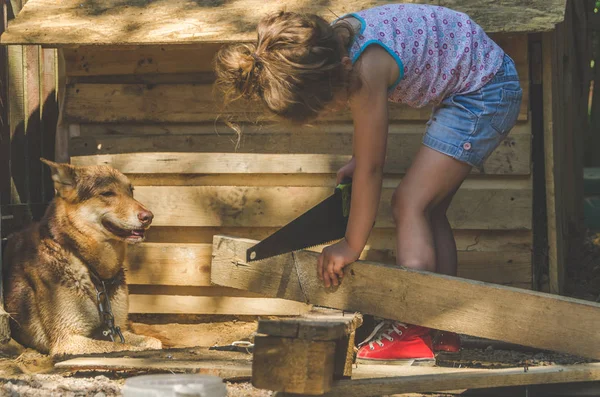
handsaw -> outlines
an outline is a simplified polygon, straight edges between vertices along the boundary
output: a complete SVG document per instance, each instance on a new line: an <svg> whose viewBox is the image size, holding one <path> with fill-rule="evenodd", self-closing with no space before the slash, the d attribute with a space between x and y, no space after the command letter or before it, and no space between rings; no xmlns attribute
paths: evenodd
<svg viewBox="0 0 600 397"><path fill-rule="evenodd" d="M339 240L345 236L350 210L352 182L350 178L345 178L336 187L333 194L274 233L247 250L247 263L328 243Z"/></svg>

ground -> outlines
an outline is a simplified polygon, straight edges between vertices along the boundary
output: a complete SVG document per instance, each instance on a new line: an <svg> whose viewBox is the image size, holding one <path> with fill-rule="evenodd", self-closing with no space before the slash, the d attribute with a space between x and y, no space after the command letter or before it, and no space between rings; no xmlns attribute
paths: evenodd
<svg viewBox="0 0 600 397"><path fill-rule="evenodd" d="M138 375L121 371L89 372L54 368L54 361L47 356L22 347L12 342L0 348L0 396L88 396L99 397L118 396L127 376ZM487 343L466 337L467 348L458 355L438 355L438 366L489 368L562 364L575 364L589 361L576 357L557 353L533 351L523 348L517 348L494 342ZM566 285L566 294L573 297L594 301L600 301L600 235L588 234L583 244L583 249L573 254L569 264ZM237 329L236 339L250 336L256 325L246 321L237 323L203 324L194 330L202 341L214 340L221 344L225 342L217 335L222 335L224 327ZM134 353L127 355L133 357L171 357L184 360L193 360L202 355L211 354L207 350L189 347L156 352ZM263 397L272 396L271 392L255 389L247 382L227 382L228 397ZM233 358L239 362L250 363L250 356L244 353L218 352L224 360ZM138 332L144 331L158 334L168 325L145 326L139 323L136 327ZM189 344L192 337L190 324L181 324L181 338ZM451 395L427 394L428 397L442 397ZM412 393L411 397L424 396Z"/></svg>

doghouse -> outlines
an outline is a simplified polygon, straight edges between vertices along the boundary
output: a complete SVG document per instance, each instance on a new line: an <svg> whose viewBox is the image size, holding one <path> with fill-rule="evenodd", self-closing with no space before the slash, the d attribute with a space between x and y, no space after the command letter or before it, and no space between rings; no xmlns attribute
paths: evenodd
<svg viewBox="0 0 600 397"><path fill-rule="evenodd" d="M308 306L210 285L211 242L214 234L262 239L332 193L336 172L351 155L352 127L348 112L338 114L319 124L294 129L260 117L252 107L222 108L213 94L212 57L221 45L255 39L255 24L266 12L280 9L314 11L329 19L346 12L381 4L389 1L272 1L242 0L220 1L184 0L29 0L1 37L1 43L12 48L58 48L57 71L60 112L56 141L56 160L80 164L110 164L129 175L136 187L136 197L153 211L156 219L145 243L130 250L127 277L131 292L130 313L138 315L285 315L305 312ZM459 277L524 288L561 292L570 240L581 228L581 138L586 108L581 93L585 91L584 43L575 41L574 34L586 26L580 16L584 2L562 0L530 1L503 1L438 0L420 2L437 4L468 12L516 61L525 95L517 126L487 162L483 173L474 172L463 185L449 211L459 250ZM394 263L394 233L389 200L418 147L431 109L414 110L392 104L386 173L378 220L363 257L383 262ZM240 137L222 121L234 120L243 126ZM168 339L168 325L160 329Z"/></svg>

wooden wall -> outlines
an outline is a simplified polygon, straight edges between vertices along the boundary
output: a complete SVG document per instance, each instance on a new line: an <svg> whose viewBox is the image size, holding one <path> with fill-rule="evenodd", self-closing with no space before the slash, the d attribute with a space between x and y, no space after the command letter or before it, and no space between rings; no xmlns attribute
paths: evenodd
<svg viewBox="0 0 600 397"><path fill-rule="evenodd" d="M586 135L589 88L592 75L590 66L591 44L589 27L595 22L591 17L594 4L592 0L569 0L566 6L565 19L551 32L544 33L542 43L543 51L544 133L546 180L547 219L549 243L549 286L551 293L563 293L566 276L568 259L577 257L583 245L583 180L584 140Z"/></svg>
<svg viewBox="0 0 600 397"><path fill-rule="evenodd" d="M34 219L39 219L43 214L46 204L53 196L53 187L48 169L40 162L39 157L53 158L56 121L58 116L57 91L56 49L44 49L37 45L10 45L0 47L0 207L1 217L0 226L2 239ZM10 23L26 1L14 1L0 0L0 32Z"/></svg>
<svg viewBox="0 0 600 397"><path fill-rule="evenodd" d="M212 236L216 233L259 239L264 238L330 194L335 184L335 172L350 158L352 139L352 126L347 112L336 115L313 127L292 128L267 122L256 124L254 108L239 105L224 111L212 97L211 59L218 46L206 44L200 47L171 46L63 48L67 78L64 118L69 124L71 161L76 164L111 164L129 175L136 187L136 196L155 213L155 221L146 243L131 248L129 256L128 282L131 286L131 313L266 314L296 313L307 309L302 305L283 301L267 300L253 294L211 286L209 282ZM459 276L523 288L532 288L532 232L531 129L528 114L529 77L527 35L503 36L496 37L517 63L525 94L519 122L509 137L490 158L483 174L475 172L463 185L449 211L449 218L455 230L459 253ZM394 233L389 201L392 194L420 144L430 109L414 110L391 104L391 120L384 190L376 226L363 257L386 262L394 262ZM244 123L244 131L239 142L236 134L217 120L232 118Z"/></svg>

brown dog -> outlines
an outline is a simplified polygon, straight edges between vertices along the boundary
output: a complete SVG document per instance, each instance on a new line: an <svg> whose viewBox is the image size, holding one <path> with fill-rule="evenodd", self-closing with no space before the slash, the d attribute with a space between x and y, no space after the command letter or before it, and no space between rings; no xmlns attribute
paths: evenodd
<svg viewBox="0 0 600 397"><path fill-rule="evenodd" d="M133 198L133 187L122 173L108 166L75 167L68 164L59 164L42 159L51 169L56 195L41 221L10 237L7 246L4 264L5 309L12 315L11 332L14 339L21 344L51 355L93 353L161 348L161 342L154 338L137 335L127 331L128 295L123 266L127 244L141 242L154 215Z"/></svg>

